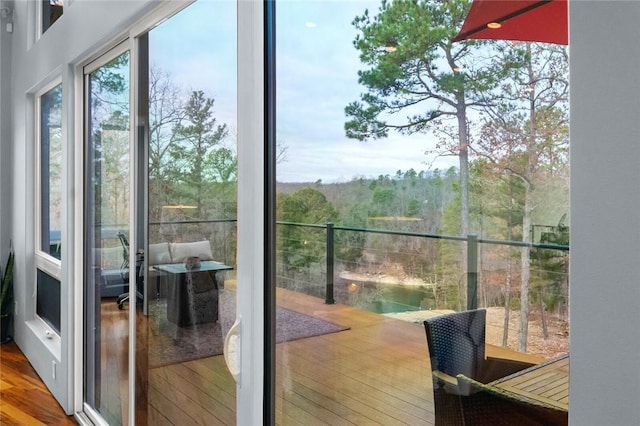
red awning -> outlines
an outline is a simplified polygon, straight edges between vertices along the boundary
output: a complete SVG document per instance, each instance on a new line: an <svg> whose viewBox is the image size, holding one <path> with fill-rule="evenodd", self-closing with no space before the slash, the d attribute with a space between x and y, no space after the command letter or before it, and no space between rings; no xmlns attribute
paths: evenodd
<svg viewBox="0 0 640 426"><path fill-rule="evenodd" d="M544 0L540 1L522 0L473 0L469 13L459 33L452 41L458 41L468 39L491 39L529 41L543 42L568 45L568 0ZM500 28L488 28L489 23L501 24Z"/></svg>

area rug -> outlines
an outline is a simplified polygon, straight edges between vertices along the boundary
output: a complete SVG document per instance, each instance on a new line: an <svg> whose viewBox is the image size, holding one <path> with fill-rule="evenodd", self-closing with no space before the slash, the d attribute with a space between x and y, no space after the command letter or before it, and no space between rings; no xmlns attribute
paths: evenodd
<svg viewBox="0 0 640 426"><path fill-rule="evenodd" d="M167 319L166 310L166 300L154 300L149 303L148 338L148 360L150 368L159 367L222 354L224 338L235 320L236 294L234 290L223 289L219 294L219 320L215 323L178 327ZM349 327L340 326L321 319L281 307L276 308L276 342L278 343L347 330Z"/></svg>

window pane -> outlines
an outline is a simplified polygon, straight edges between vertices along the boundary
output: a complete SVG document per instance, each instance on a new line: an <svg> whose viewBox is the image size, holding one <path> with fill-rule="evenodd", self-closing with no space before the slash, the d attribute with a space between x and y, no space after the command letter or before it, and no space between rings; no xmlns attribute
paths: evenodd
<svg viewBox="0 0 640 426"><path fill-rule="evenodd" d="M58 85L41 97L40 122L40 138L41 168L40 172L41 178L40 204L41 212L41 244L40 249L60 260L61 248L61 212L62 192L61 183L62 161L61 108L62 86Z"/></svg>
<svg viewBox="0 0 640 426"><path fill-rule="evenodd" d="M63 12L63 0L42 0L42 31L43 33L55 22L62 16Z"/></svg>
<svg viewBox="0 0 640 426"><path fill-rule="evenodd" d="M454 384L459 373L481 380L502 378L513 372L508 362L492 362L493 372L482 362L485 355L535 363L568 353L568 240L568 54L566 47L541 43L449 42L463 22L458 3L441 1L371 1L349 2L276 2L276 108L277 168L275 294L276 373L275 414L277 423L334 424L464 424L460 404L474 403L475 398L462 399ZM448 359L436 364L439 348L427 341L423 321L455 311L464 313L443 320L459 327L438 335ZM432 369L452 377L445 387ZM457 356L464 349L479 354L477 358ZM519 423L505 416L487 423ZM557 381L566 391L567 373ZM480 315L466 315L476 307L484 309ZM463 327L473 317L474 331ZM559 403L566 417L566 400Z"/></svg>
<svg viewBox="0 0 640 426"><path fill-rule="evenodd" d="M60 335L61 318L60 297L60 281L40 270L37 270L37 287L36 310L37 315L53 328Z"/></svg>
<svg viewBox="0 0 640 426"><path fill-rule="evenodd" d="M148 70L141 85L149 101L138 109L148 109L149 136L148 145L148 206L147 295L147 314L137 324L137 342L144 342L145 348L137 351L136 364L150 367L138 376L147 378L137 382L138 389L153 389L147 394L137 392L136 406L147 412L148 424L165 424L169 418L174 424L236 425L236 386L225 364L222 349L225 338L236 317L236 235L237 185L236 132L237 101L236 86L236 1L198 1L148 32ZM175 398L177 388L185 397Z"/></svg>
<svg viewBox="0 0 640 426"><path fill-rule="evenodd" d="M129 52L126 51L87 75L87 134L85 158L85 272L84 285L85 305L85 401L111 425L122 425L127 417L127 402L128 365L126 361L128 354L128 310L120 311L114 297L126 290L130 272L128 242L130 238L129 207L129 138L130 134L129 123Z"/></svg>

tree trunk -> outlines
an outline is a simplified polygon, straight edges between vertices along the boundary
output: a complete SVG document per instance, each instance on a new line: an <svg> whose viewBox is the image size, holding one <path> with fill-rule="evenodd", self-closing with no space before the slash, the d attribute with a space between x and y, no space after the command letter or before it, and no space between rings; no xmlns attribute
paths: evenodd
<svg viewBox="0 0 640 426"><path fill-rule="evenodd" d="M530 258L530 247L524 246L521 252L521 275L520 298L520 330L518 350L522 352L526 352L527 348L528 326L529 316L529 296L530 266L529 256ZM530 192L528 186L525 195L525 204L523 220L523 242L527 243L531 241L529 231L531 227L531 223Z"/></svg>
<svg viewBox="0 0 640 426"><path fill-rule="evenodd" d="M540 303L541 319L543 330L543 337L546 341L549 338L547 325L546 316L546 309L544 301L542 296L543 296L542 292L540 292Z"/></svg>
<svg viewBox="0 0 640 426"><path fill-rule="evenodd" d="M527 140L528 163L524 177L525 189L525 197L522 227L523 242L530 243L531 217L534 207L532 197L532 180L534 175L537 158L536 157L536 137L537 121L535 105L536 95L535 90L535 86L530 86L532 90L529 91L529 133ZM530 254L531 250L529 246L525 246L522 250L521 255L521 279L520 328L519 345L518 350L526 353L527 347L529 312L529 292L530 270ZM528 62L528 68L529 80L533 85L535 81L535 74L532 63ZM531 44L527 43L527 52L529 57L531 57Z"/></svg>
<svg viewBox="0 0 640 426"><path fill-rule="evenodd" d="M459 153L460 175L461 213L461 235L465 237L469 235L469 175L468 152L468 132L466 114L466 108L463 106L458 109L457 117L458 121ZM463 289L460 293L459 301L462 309L466 309L468 305L467 300L467 278L468 264L467 257L468 249L466 244L462 244L461 257L462 255L462 270L464 273L461 281L461 285ZM463 105L462 101L459 105Z"/></svg>
<svg viewBox="0 0 640 426"><path fill-rule="evenodd" d="M504 311L503 337L502 344L503 347L508 347L509 324L510 318L510 295L512 275L512 265L510 253L510 248L507 248L508 252L508 258L507 275L505 285L504 295L505 299L504 306L505 310Z"/></svg>

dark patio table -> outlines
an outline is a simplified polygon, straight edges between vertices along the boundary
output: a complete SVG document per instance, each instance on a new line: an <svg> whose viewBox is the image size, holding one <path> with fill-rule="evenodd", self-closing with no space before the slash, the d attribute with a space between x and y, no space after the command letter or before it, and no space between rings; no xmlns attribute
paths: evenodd
<svg viewBox="0 0 640 426"><path fill-rule="evenodd" d="M216 261L201 261L201 267L194 269L187 269L183 263L155 265L155 269L167 273L169 277L169 289L167 297L167 319L179 326L188 326L196 324L214 322L218 320L218 281L216 275L219 271L232 270L231 266Z"/></svg>

